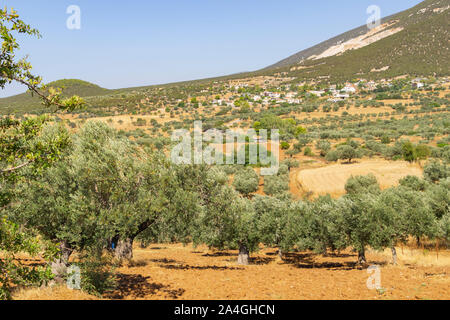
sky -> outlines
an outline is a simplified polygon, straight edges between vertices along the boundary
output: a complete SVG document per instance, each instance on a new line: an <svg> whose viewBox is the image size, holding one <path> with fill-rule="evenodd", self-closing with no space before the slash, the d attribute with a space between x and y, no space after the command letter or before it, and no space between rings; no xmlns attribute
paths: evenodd
<svg viewBox="0 0 450 320"><path fill-rule="evenodd" d="M0 0L0 6L16 9L23 20L40 31L42 38L18 37L21 48L17 57L28 55L35 74L42 76L45 82L74 78L85 80L110 89L150 85L203 78L256 70L272 64L293 54L354 28L365 24L369 16L366 11L370 5L379 5L383 17L409 8L421 2L420 0L317 0L140 0ZM66 11L71 4L80 7L80 29L69 29L66 24L71 15ZM26 91L22 86L11 85L0 91L0 98Z"/></svg>

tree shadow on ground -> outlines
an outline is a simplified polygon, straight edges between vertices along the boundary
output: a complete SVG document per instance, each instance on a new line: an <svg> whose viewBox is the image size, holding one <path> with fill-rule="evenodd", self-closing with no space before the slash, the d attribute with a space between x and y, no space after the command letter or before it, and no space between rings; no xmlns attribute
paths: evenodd
<svg viewBox="0 0 450 320"><path fill-rule="evenodd" d="M173 259L161 258L163 259L149 259L149 261L157 263L169 264L172 263L178 263L178 261Z"/></svg>
<svg viewBox="0 0 450 320"><path fill-rule="evenodd" d="M222 257L231 256L235 256L235 254L227 252L221 251L218 252L208 253L202 255L202 256L207 257Z"/></svg>
<svg viewBox="0 0 450 320"><path fill-rule="evenodd" d="M355 268L357 262L317 262L314 260L315 254L311 253L285 253L283 257L283 262L291 265L297 268L306 269L312 269L316 268L320 269L339 270L350 270Z"/></svg>
<svg viewBox="0 0 450 320"><path fill-rule="evenodd" d="M158 292L162 292L165 296L172 299L176 299L180 297L184 294L185 290L181 288L177 289L173 289L163 284L159 283L151 283L148 281L151 277L144 277L141 275L117 274L117 288L112 292L104 295L106 298L120 300L126 297L139 298L144 298L150 295L154 295Z"/></svg>
<svg viewBox="0 0 450 320"><path fill-rule="evenodd" d="M243 270L243 268L237 267L220 266L216 266L212 265L213 266L193 266L185 264L161 264L160 267L162 268L176 270L212 270L216 271L231 270Z"/></svg>
<svg viewBox="0 0 450 320"><path fill-rule="evenodd" d="M357 254L339 254L335 253L331 254L327 254L325 257L334 258L332 257L343 258L354 257L354 261L333 262L331 261L319 262L314 259L316 255L313 253L286 253L283 258L283 262L291 265L297 268L306 269L312 269L316 268L318 269L339 270L343 270L364 269L373 264L376 265L383 266L388 263L385 261L370 261L365 265L361 265L357 263Z"/></svg>
<svg viewBox="0 0 450 320"><path fill-rule="evenodd" d="M250 257L249 260L249 264L252 265L263 265L268 264L275 260L274 258L260 257Z"/></svg>

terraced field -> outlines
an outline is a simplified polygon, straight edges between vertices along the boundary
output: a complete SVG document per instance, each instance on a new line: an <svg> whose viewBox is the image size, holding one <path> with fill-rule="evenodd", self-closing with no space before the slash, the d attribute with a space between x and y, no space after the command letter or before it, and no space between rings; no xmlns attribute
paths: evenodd
<svg viewBox="0 0 450 320"><path fill-rule="evenodd" d="M297 180L305 192L312 192L316 194L323 195L328 193L334 196L339 196L345 194L345 183L351 176L364 175L371 173L376 176L382 188L387 188L396 185L400 179L408 175L422 176L422 170L418 164L412 164L402 161L368 160L362 160L361 162L350 164L337 164L324 167L304 170L299 171L297 175Z"/></svg>

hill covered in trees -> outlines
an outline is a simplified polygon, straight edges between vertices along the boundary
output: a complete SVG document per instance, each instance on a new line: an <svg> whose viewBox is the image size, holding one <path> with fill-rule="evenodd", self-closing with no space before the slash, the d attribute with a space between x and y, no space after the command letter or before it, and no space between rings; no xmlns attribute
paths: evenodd
<svg viewBox="0 0 450 320"><path fill-rule="evenodd" d="M427 0L412 8L394 15L382 19L380 28L376 30L376 34L370 35L371 30L365 25L328 40L291 56L265 69L266 73L274 70L289 71L290 75L309 77L330 75L328 76L350 77L356 74L368 74L373 70L378 70L388 67L387 72L380 72L384 75L413 74L448 73L449 69L449 12L450 0ZM366 37L374 36L374 40L367 41L367 45L351 51L351 40L360 37L362 43ZM330 48L346 44L350 47L345 51L336 49L334 53ZM297 66L298 72L292 72L292 66ZM320 59L321 54L328 57ZM332 52L324 54L327 50Z"/></svg>
<svg viewBox="0 0 450 320"><path fill-rule="evenodd" d="M97 96L106 94L111 91L86 81L75 79L63 79L46 84L48 88L59 88L63 89L63 97L69 97L75 95L82 97ZM29 112L41 109L43 108L41 101L38 97L32 95L28 92L9 97L0 99L0 110L4 113L15 112L19 111L24 112Z"/></svg>

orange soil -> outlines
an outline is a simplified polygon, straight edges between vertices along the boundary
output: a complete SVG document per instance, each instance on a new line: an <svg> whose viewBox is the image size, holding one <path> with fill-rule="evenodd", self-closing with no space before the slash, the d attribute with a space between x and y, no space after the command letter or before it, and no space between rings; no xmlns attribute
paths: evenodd
<svg viewBox="0 0 450 320"><path fill-rule="evenodd" d="M435 252L407 249L398 248L399 258L399 266L390 265L390 252L379 253L368 251L367 257L370 264L381 265L381 290L369 290L366 285L369 275L366 269L355 268L356 255L348 250L337 256L317 256L307 252L287 254L284 261L279 260L275 249L263 249L258 253L252 255L250 266L240 266L236 264L236 251L213 252L204 247L195 248L179 244L167 245L151 245L148 249L135 248L135 258L132 264L118 269L119 288L104 297L108 299L204 299L208 300L225 299L237 300L242 299L270 300L339 299L450 299L450 251L441 251L438 258ZM80 292L58 287L54 288L23 290L14 295L16 299L93 299L97 298Z"/></svg>

